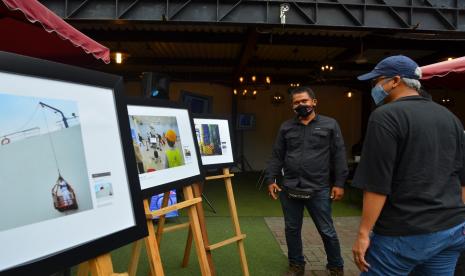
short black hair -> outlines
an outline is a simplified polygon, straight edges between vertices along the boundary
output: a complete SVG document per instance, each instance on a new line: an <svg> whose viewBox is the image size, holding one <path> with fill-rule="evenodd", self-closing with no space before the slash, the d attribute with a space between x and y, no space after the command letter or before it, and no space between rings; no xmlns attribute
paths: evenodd
<svg viewBox="0 0 465 276"><path fill-rule="evenodd" d="M296 88L292 89L290 93L291 100L295 94L306 93L307 93L310 98L315 99L316 99L316 95L314 91L308 86L300 86Z"/></svg>

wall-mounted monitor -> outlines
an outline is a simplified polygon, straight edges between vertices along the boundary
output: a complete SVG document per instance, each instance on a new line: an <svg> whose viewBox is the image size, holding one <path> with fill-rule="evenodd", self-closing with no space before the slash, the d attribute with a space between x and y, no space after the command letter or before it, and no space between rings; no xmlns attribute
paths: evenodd
<svg viewBox="0 0 465 276"><path fill-rule="evenodd" d="M224 118L200 117L195 117L194 119L196 138L199 148L202 164L208 167L226 167L234 163L233 151L229 125L229 120Z"/></svg>
<svg viewBox="0 0 465 276"><path fill-rule="evenodd" d="M95 257L141 238L147 234L141 196L130 136L126 105L122 98L122 78L117 76L22 56L0 52L0 260L0 274L11 275L46 275Z"/></svg>
<svg viewBox="0 0 465 276"><path fill-rule="evenodd" d="M183 105L187 107L192 114L207 114L211 113L212 109L212 105L213 99L211 96L201 95L194 93L186 91L181 91L180 100L180 101Z"/></svg>
<svg viewBox="0 0 465 276"><path fill-rule="evenodd" d="M138 171L141 188L145 196L149 196L183 186L192 184L201 179L200 160L195 143L193 123L188 110L174 103L166 101L147 99L128 99L128 112L131 131L132 142L135 153L135 158Z"/></svg>
<svg viewBox="0 0 465 276"><path fill-rule="evenodd" d="M250 130L255 129L256 123L256 119L255 114L247 113L241 113L237 114L236 128L240 130Z"/></svg>

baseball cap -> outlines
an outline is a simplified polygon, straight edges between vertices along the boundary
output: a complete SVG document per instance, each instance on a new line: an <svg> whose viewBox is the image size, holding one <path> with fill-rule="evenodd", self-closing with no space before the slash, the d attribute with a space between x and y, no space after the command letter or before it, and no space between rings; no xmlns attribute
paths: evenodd
<svg viewBox="0 0 465 276"><path fill-rule="evenodd" d="M389 77L399 76L401 77L413 79L420 79L422 74L420 68L417 63L408 57L401 55L397 55L388 57L379 62L371 72L358 76L358 79L362 81L369 80L382 76Z"/></svg>

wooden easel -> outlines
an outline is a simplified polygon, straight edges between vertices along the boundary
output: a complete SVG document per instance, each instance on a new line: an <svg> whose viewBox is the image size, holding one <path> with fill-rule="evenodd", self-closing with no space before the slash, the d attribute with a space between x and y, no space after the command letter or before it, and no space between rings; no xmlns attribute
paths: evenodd
<svg viewBox="0 0 465 276"><path fill-rule="evenodd" d="M159 241L163 232L168 232L188 227L192 231L201 272L202 275L207 276L212 275L207 257L207 253L204 244L203 237L199 220L200 220L196 205L201 204L202 200L200 196L194 196L193 189L194 184L183 188L183 192L185 201L169 206L167 206L169 196L169 192L165 193L162 208L152 212L149 208L149 203L147 199L144 200L144 208L146 215L148 231L148 236L144 238L150 270L152 276L163 276L164 274L159 249ZM184 208L188 209L189 222L163 229L166 214L175 210L185 209ZM130 276L136 276L142 242L141 240L135 242L133 247L128 271ZM152 219L157 216L160 217L159 225L156 234L154 229Z"/></svg>
<svg viewBox="0 0 465 276"><path fill-rule="evenodd" d="M78 268L77 276L88 276L90 271L92 276L127 276L129 273L114 273L110 253L105 254L90 260L80 264Z"/></svg>
<svg viewBox="0 0 465 276"><path fill-rule="evenodd" d="M235 231L235 236L212 245L209 245L208 240L208 236L204 238L205 248L211 257L211 251L233 243L237 243L243 275L248 276L249 272L248 267L243 240L246 238L246 235L241 233L241 232L233 190L231 178L235 175L230 173L229 168L223 168L223 175L211 176L206 177L206 181L220 179L224 179L228 201L229 208L233 226ZM183 263L183 267L187 266L193 235L192 229L189 230ZM198 205L200 225L205 229L205 225L203 209L200 202ZM194 185L194 196L199 197L202 192L199 185ZM205 232L205 237L206 235L206 229Z"/></svg>

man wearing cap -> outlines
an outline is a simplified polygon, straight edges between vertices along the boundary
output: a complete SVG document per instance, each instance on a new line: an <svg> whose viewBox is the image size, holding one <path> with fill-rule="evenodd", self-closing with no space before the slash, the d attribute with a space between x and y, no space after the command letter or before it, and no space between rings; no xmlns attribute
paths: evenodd
<svg viewBox="0 0 465 276"><path fill-rule="evenodd" d="M315 107L317 103L314 91L309 87L301 86L291 92L292 107L296 114L296 117L285 122L281 126L274 145L271 158L268 164L265 177L268 184L269 195L275 200L279 198L281 203L285 222L285 233L288 250L289 270L285 275L290 276L304 275L305 269L305 259L303 253L301 233L304 209L307 209L315 224L322 239L327 257L327 266L329 275L340 276L344 274L343 267L344 263L341 255L340 244L333 223L331 215L331 201L342 199L344 191L344 185L348 172L344 142L338 123L332 118L315 113ZM281 186L277 186L276 179L283 174L283 181Z"/></svg>
<svg viewBox="0 0 465 276"><path fill-rule="evenodd" d="M465 208L462 198L462 186L465 182L464 157L465 157L463 127L459 120L444 107L435 103L429 99L419 95L421 71L417 64L406 56L391 56L378 63L373 71L358 77L359 80L372 80L372 98L379 107L370 116L360 162L354 177L353 185L364 190L362 216L357 238L353 247L354 260L363 275L408 275L413 269L421 275L453 275L456 262L460 252L465 249Z"/></svg>

